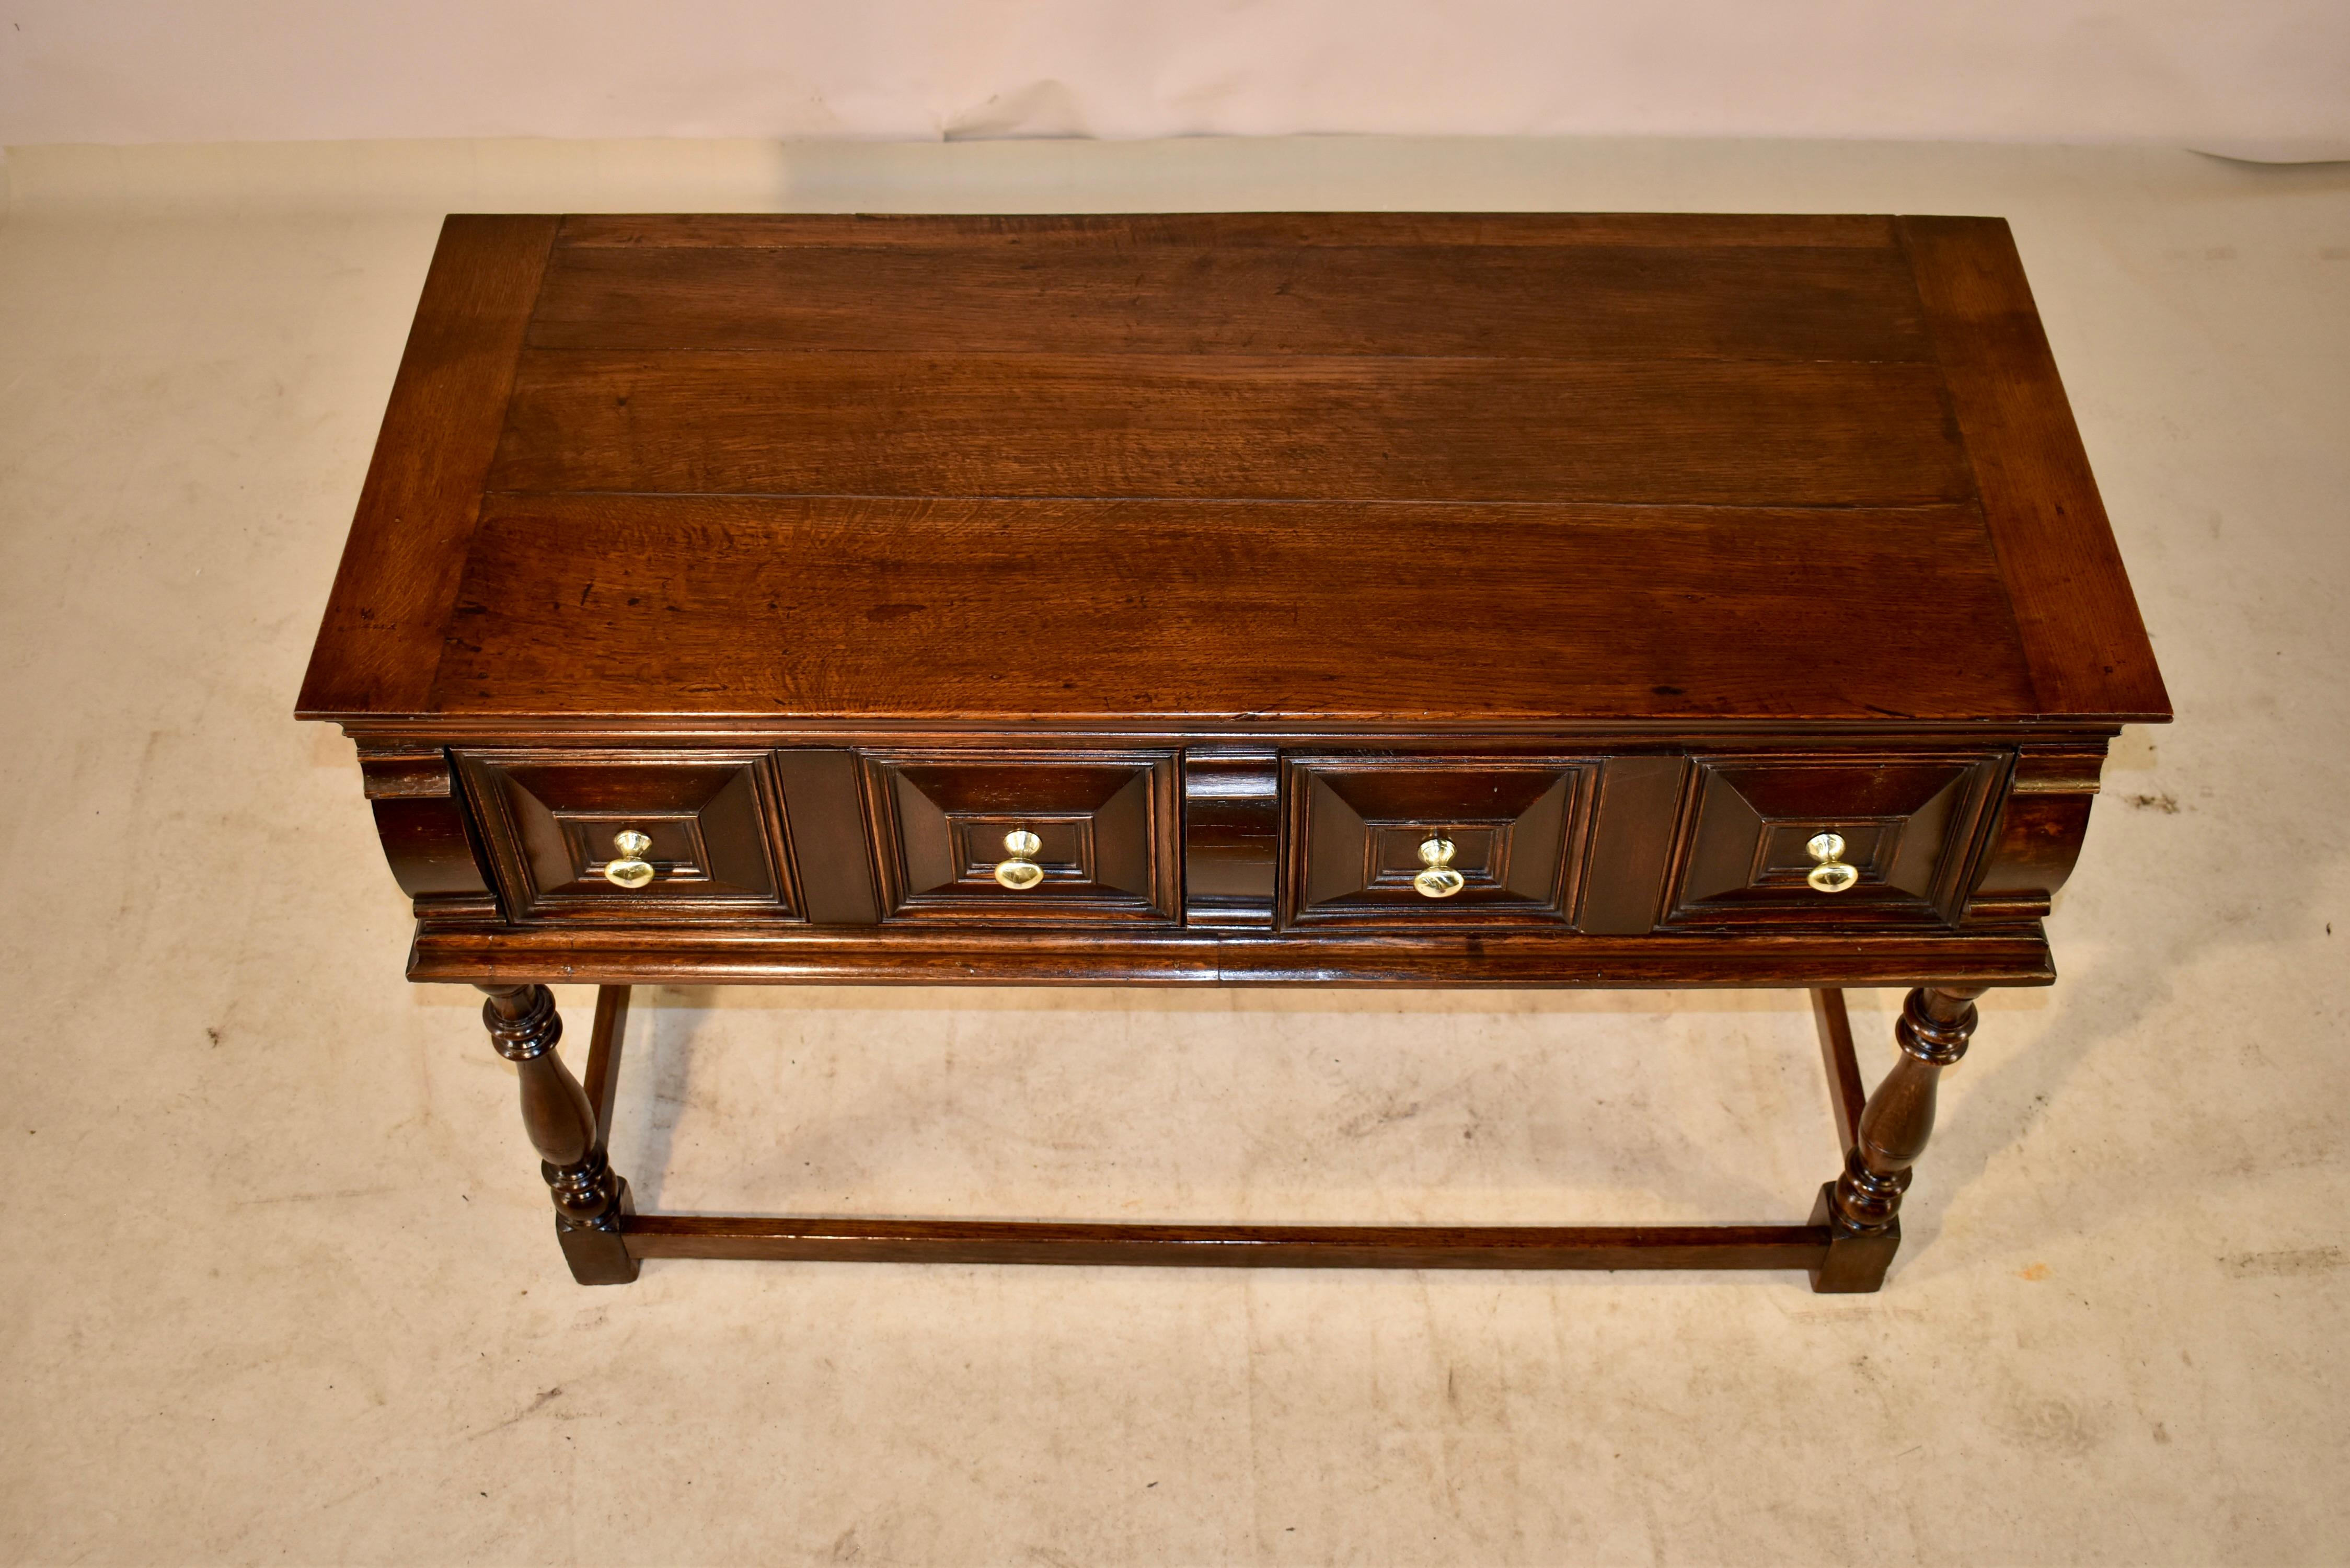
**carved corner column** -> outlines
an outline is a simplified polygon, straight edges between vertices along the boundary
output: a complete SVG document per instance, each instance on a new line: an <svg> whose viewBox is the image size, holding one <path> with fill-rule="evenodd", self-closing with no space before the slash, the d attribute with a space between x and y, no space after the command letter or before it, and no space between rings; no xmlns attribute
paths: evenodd
<svg viewBox="0 0 2350 1568"><path fill-rule="evenodd" d="M1902 1054L1866 1103L1842 1176L1822 1189L1809 1222L1830 1226L1828 1254L1810 1276L1814 1290L1822 1293L1863 1293L1879 1290L1900 1240L1898 1214L1915 1162L1927 1147L1934 1125L1939 1074L1963 1055L1978 1022L1974 1001L1986 988L1979 987L1922 987L1910 992L1894 1032Z"/></svg>
<svg viewBox="0 0 2350 1568"><path fill-rule="evenodd" d="M556 1054L563 1025L551 992L544 985L485 986L484 1023L498 1053L517 1065L522 1115L527 1134L542 1159L542 1171L555 1204L558 1239L576 1280L584 1284L625 1283L637 1279L639 1264L625 1248L620 1220L634 1211L626 1182L608 1168L598 1113L582 1086Z"/></svg>

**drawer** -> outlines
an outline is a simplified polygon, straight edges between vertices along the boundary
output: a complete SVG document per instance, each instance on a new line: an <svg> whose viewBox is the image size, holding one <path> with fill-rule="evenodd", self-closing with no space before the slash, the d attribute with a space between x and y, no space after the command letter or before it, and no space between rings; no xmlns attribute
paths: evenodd
<svg viewBox="0 0 2350 1568"><path fill-rule="evenodd" d="M1760 922L1954 923L2006 757L1984 753L1850 755L1699 756L1667 902L1668 926Z"/></svg>
<svg viewBox="0 0 2350 1568"><path fill-rule="evenodd" d="M1571 922L1597 764L1590 760L1301 756L1284 759L1287 837L1279 917L1284 927L1339 926L1420 929L1490 925L1562 927Z"/></svg>
<svg viewBox="0 0 2350 1568"><path fill-rule="evenodd" d="M1118 922L1170 923L1177 918L1180 844L1175 757L1168 752L1003 753L865 752L866 792L886 920L1001 924Z"/></svg>
<svg viewBox="0 0 2350 1568"><path fill-rule="evenodd" d="M794 912L780 797L764 752L458 751L454 762L485 841L501 898L512 918L638 919L757 912L789 917ZM605 874L615 862L627 859L614 840L631 832L650 841L633 857L650 866L651 877L639 887L622 886Z"/></svg>

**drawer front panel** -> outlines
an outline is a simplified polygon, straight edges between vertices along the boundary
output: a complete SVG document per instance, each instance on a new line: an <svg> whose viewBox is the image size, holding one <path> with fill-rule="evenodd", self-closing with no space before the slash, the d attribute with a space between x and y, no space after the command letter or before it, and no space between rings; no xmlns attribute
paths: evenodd
<svg viewBox="0 0 2350 1568"><path fill-rule="evenodd" d="M1752 923L1954 924L1997 785L2008 763L2004 755L1962 754L1720 756L1698 758L1665 924L1671 926ZM1851 883L1841 890L1824 890L1810 880L1825 858L1850 868L1849 876L1830 867L1823 879ZM1843 849L1825 857L1814 846L1823 834L1842 838Z"/></svg>
<svg viewBox="0 0 2350 1568"><path fill-rule="evenodd" d="M459 752L454 759L488 848L503 901L513 918L653 919L752 915L794 918L781 801L765 753L553 751ZM607 867L622 857L616 836L631 831L651 841L637 857L652 867L652 877L639 888L623 887L606 877Z"/></svg>
<svg viewBox="0 0 2350 1568"><path fill-rule="evenodd" d="M1349 926L1391 929L1446 929L1479 926L1563 927L1571 922L1597 764L1588 760L1307 757L1284 759L1288 846L1279 918L1284 927ZM1457 890L1432 897L1419 878L1432 867L1422 846L1450 844L1440 866L1458 874Z"/></svg>
<svg viewBox="0 0 2350 1568"><path fill-rule="evenodd" d="M1052 753L868 752L861 754L886 919L1011 925L1109 922L1173 923L1178 910L1180 840L1176 764L1171 752L1104 752ZM1015 867L1003 878L997 868L1017 859L1035 868ZM1033 836L1035 846L1021 854L1017 836Z"/></svg>

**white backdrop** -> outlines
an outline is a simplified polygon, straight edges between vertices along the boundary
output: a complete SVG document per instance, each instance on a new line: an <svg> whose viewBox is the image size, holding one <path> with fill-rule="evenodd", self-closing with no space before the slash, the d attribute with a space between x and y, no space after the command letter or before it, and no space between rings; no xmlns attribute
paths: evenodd
<svg viewBox="0 0 2350 1568"><path fill-rule="evenodd" d="M931 139L1330 132L1733 136L2169 141L2292 156L2350 151L2350 0L0 0L0 144L531 136Z"/></svg>

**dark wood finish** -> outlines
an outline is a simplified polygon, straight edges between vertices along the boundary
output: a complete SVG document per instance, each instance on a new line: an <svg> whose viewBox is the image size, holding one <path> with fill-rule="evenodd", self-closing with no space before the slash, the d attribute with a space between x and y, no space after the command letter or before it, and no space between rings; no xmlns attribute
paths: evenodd
<svg viewBox="0 0 2350 1568"><path fill-rule="evenodd" d="M1662 360L1630 364L1513 360L1503 377L1488 359L1341 357L965 355L953 358L880 353L525 353L490 486L496 491L1467 502L1585 502L1905 506L1971 500L1963 449L1943 420L1939 376L1928 365ZM1418 438L1433 422L1452 432L1440 444Z"/></svg>
<svg viewBox="0 0 2350 1568"><path fill-rule="evenodd" d="M1915 1162L1926 1147L1933 1127L1939 1073L1963 1056L1978 1020L1973 1002L1984 987L1947 985L1918 988L1909 993L1895 1033L1901 1054L1861 1111L1841 1177L1820 1190L1811 1222L1828 1226L1832 1236L1826 1256L1811 1271L1814 1289L1823 1293L1863 1293L1879 1289L1900 1239L1898 1213Z"/></svg>
<svg viewBox="0 0 2350 1568"><path fill-rule="evenodd" d="M2029 715L2034 704L1986 535L1972 507L1747 509L1048 500L494 495L473 545L457 611L465 633L441 658L433 706L449 713L507 718L624 712L656 690L664 713L856 719L887 724L1225 721L1281 736L1313 720L1562 725L1581 719L1923 722ZM1834 594L1790 561L1835 560Z"/></svg>
<svg viewBox="0 0 2350 1568"><path fill-rule="evenodd" d="M541 922L517 928L486 921L423 921L411 952L410 979L421 981L532 977L569 983L806 982L1067 984L1311 984L1416 987L1658 988L1910 984L1939 977L2002 985L2048 984L2054 973L2045 939L2037 925L1960 933L1898 929L1705 932L1606 937L1525 930L1267 933L1139 929L1131 922L1086 928L1081 939L1066 929L893 924L863 932L666 923L633 927Z"/></svg>
<svg viewBox="0 0 2350 1568"><path fill-rule="evenodd" d="M2100 711L2117 717L2160 722L2170 717L2170 705L2007 224L1997 218L1912 218L1899 220L1902 241L1913 266L1955 415L1965 441L2041 708L2050 713Z"/></svg>
<svg viewBox="0 0 2350 1568"><path fill-rule="evenodd" d="M364 794L369 801L386 857L400 887L414 899L419 913L486 916L494 912L495 903L481 865L446 753L436 745L361 745L359 755Z"/></svg>
<svg viewBox="0 0 2350 1568"><path fill-rule="evenodd" d="M636 1214L627 1204L626 1185L602 1164L630 992L625 985L599 990L585 1083L574 1095L553 1053L561 1028L548 992L533 986L493 992L486 1015L502 1054L534 1068L525 1098L526 1122L549 1167L559 1209L583 1190L610 1198L630 1265L624 1271L566 1236L582 1282L626 1282L639 1259L660 1257L797 1261L1194 1266L1613 1269L1820 1269L1829 1261L1835 1232L1826 1221L1799 1226L1574 1227L1373 1227L1158 1225ZM1840 992L1815 991L1832 1086L1856 1075ZM592 1244L610 1233L590 1225Z"/></svg>
<svg viewBox="0 0 2350 1568"><path fill-rule="evenodd" d="M1810 992L1840 1148L1848 1155L1856 1143L1859 1120L1866 1095L1858 1070L1847 1007L1841 988L1820 987Z"/></svg>
<svg viewBox="0 0 2350 1568"><path fill-rule="evenodd" d="M599 989L585 1085L571 1081L554 1054L562 1025L545 987L490 988L485 1017L498 1048L523 1070L525 1121L544 1158L567 1253L581 1283L628 1282L644 1258L1139 1266L1471 1268L1491 1269L1804 1269L1829 1281L1821 1289L1874 1289L1890 1249L1875 1232L1860 1233L1838 1216L1797 1226L1744 1225L1591 1227L1375 1227L1158 1224L636 1214L624 1182L608 1169L606 1146L629 998L626 985ZM1832 1093L1856 1100L1857 1080L1840 992L1815 991ZM1887 1087L1878 1142L1922 1147L1915 1090ZM1852 1157L1873 1195L1907 1176L1877 1177L1887 1158L1871 1144L1868 1165ZM1839 1126L1850 1148L1854 1137L1840 1107ZM1924 1118L1930 1126L1930 1084Z"/></svg>
<svg viewBox="0 0 2350 1568"><path fill-rule="evenodd" d="M689 221L653 239L654 221L570 219L530 334L534 348L577 350L779 349L868 352L1475 357L1626 360L1931 361L1917 291L1885 219L1857 219L1838 234L1771 219L1638 220L1617 226L1544 213L1454 220L1422 215L1216 214L1183 217Z"/></svg>
<svg viewBox="0 0 2350 1568"><path fill-rule="evenodd" d="M1278 753L1263 748L1191 747L1184 758L1184 854L1185 925L1195 929L1269 928L1273 924L1280 831L1280 780Z"/></svg>
<svg viewBox="0 0 2350 1568"><path fill-rule="evenodd" d="M866 796L872 813L887 920L1026 925L1176 920L1179 909L1180 822L1174 757L1170 753L1070 752L1035 755L997 753L879 752L865 753ZM1017 891L999 884L993 868L1011 856L1005 839L1014 831L1032 832L1042 843L1033 857L1045 877L1039 885Z"/></svg>
<svg viewBox="0 0 2350 1568"><path fill-rule="evenodd" d="M2049 912L2054 893L2068 880L2084 840L2105 757L2103 742L2026 745L2017 747L2015 764L1986 856L1968 903L1965 919L1971 925L2040 919Z"/></svg>
<svg viewBox="0 0 2350 1568"><path fill-rule="evenodd" d="M1825 1225L1639 1227L1375 1227L1166 1225L640 1215L628 1220L623 1236L632 1256L842 1262L1260 1267L1365 1267L1584 1270L1659 1269L1810 1269L1826 1254L1830 1240Z"/></svg>
<svg viewBox="0 0 2350 1568"><path fill-rule="evenodd" d="M302 711L345 719L425 711L635 713L649 685L688 710L743 715L1361 714L1435 707L1502 717L2160 717L2126 587L2002 224L1977 221L1427 218L1297 214L1080 222L751 219L682 228L658 219L573 223L556 246L535 330L574 346L506 351L529 301L471 332L472 352L507 354L499 375L441 389L434 418L501 431L500 484L881 490L910 498L899 515L852 495L809 496L782 512L753 502L494 496L495 523L400 526L389 500L365 507ZM537 280L546 228L502 228L497 265L480 261L485 220L452 225L418 330L469 330L462 278ZM1500 494L1736 504L1728 517L1562 514L1426 515L1397 504L1419 494L1458 505ZM1087 313L1035 304L1120 249L1159 284L1048 349L1033 337ZM1444 659L1421 659L1426 580L1506 599L1448 619ZM1413 267L1474 280L1498 315L1482 326L1433 306ZM1333 510L1326 539L1246 495L1378 500ZM2076 553L2095 633L2069 650L2047 639L2072 604L2063 563ZM385 451L430 448L449 474L458 445L409 421L401 394ZM1946 520L1843 514L1867 497L1949 503ZM2110 630L2116 686L2058 675ZM961 528L924 498L1022 491L1045 499L975 506ZM1304 424L1267 422L1274 404L1325 384L1327 408ZM767 364L820 379L761 413ZM1200 538L1178 496L1216 496L1224 535ZM1748 675L1711 681L1686 662L1726 643ZM1172 645L1147 635L1154 602L1202 633ZM1126 645L1143 676L1087 682L1097 660ZM1767 389L1732 418L1708 400L1742 377ZM986 686L916 678L942 658L987 670ZM583 269L627 267L627 288L574 296ZM783 294L754 280L778 265L833 281ZM1511 359L1429 355L1430 330ZM1855 389L1842 414L1806 401L1805 381ZM1315 287L1352 302L1356 327L1312 307ZM1084 498L1123 494L1159 504L1131 518ZM1078 612L1105 599L1126 621L1112 637ZM2040 527L2029 502L2062 494L2063 526ZM561 656L536 672L524 644L551 636ZM398 692L371 678L392 649L404 662ZM681 568L724 585L678 598ZM702 321L691 331L645 325L667 310ZM1468 400L1450 405L1429 376L1454 376ZM1391 292L1357 287L1360 268L1385 268ZM877 283L894 255L921 282ZM2033 607L2031 659L2010 601ZM1880 378L1925 378L1915 400ZM1422 673L1459 671L1440 697ZM1884 481L1836 480L1854 462ZM1970 658L1934 662L1960 637ZM1170 602L1197 582L1213 599Z"/></svg>
<svg viewBox="0 0 2350 1568"><path fill-rule="evenodd" d="M631 998L631 988L623 984L599 987L591 1027L590 1048L582 1076L582 1088L596 1125L592 1147L599 1155L608 1152L628 1014Z"/></svg>
<svg viewBox="0 0 2350 1568"><path fill-rule="evenodd" d="M452 607L515 379L516 359L560 220L545 217L451 216L443 226L299 701L307 714L421 711L427 708L433 665L449 633Z"/></svg>
<svg viewBox="0 0 2350 1568"><path fill-rule="evenodd" d="M1281 920L1285 929L1318 926L1390 929L1566 925L1574 905L1596 764L1589 760L1303 757L1288 758L1289 853ZM1419 846L1434 836L1451 842L1465 885L1456 894L1432 900L1415 890Z"/></svg>
<svg viewBox="0 0 2350 1568"><path fill-rule="evenodd" d="M1683 926L1727 922L1950 922L1966 893L1972 857L2004 759L1997 756L1910 753L1848 756L1787 755L1700 758L1690 794L1690 815L1666 922ZM1846 840L1842 858L1860 874L1857 885L1840 894L1823 896L1806 883L1815 864L1804 847L1814 836L1828 830Z"/></svg>
<svg viewBox="0 0 2350 1568"><path fill-rule="evenodd" d="M1578 246L1780 248L1882 250L1894 242L1894 219L1875 215L1558 213L1307 212L1056 214L576 214L562 220L565 245L680 248L881 247L939 250L959 256L1011 249L1039 256L1146 245L1213 249L1254 246L1289 251L1326 246ZM1203 292L1177 305L1193 310L1217 307L1217 298ZM1399 309L1408 314L1418 303L1405 300Z"/></svg>
<svg viewBox="0 0 2350 1568"><path fill-rule="evenodd" d="M636 1277L639 1267L622 1243L622 1225L633 1208L627 1184L608 1168L598 1108L556 1054L563 1028L552 994L544 985L485 986L484 1023L499 1054L516 1065L524 1127L542 1161L542 1170L555 1205L557 1237L576 1280L586 1284L629 1282ZM611 1079L606 1075L598 1087L608 1092Z"/></svg>
<svg viewBox="0 0 2350 1568"><path fill-rule="evenodd" d="M1673 829L1689 766L1683 756L1616 756L1606 761L1590 838L1588 870L1586 877L1577 929L1589 935L1635 935L1648 932L1659 922L1660 900L1675 837Z"/></svg>
<svg viewBox="0 0 2350 1568"><path fill-rule="evenodd" d="M1897 1210L1967 997L2054 978L2041 919L2078 856L2106 747L2122 722L2168 717L2168 703L2005 224L1984 219L1587 214L1269 213L1069 217L624 216L451 219L435 256L298 709L351 732L386 853L418 916L411 976L484 985L582 1278L625 1278L644 1255L1804 1268L1823 1289L1875 1289L1898 1241ZM1808 1226L1421 1231L632 1216L601 1148L631 981L1813 987L1847 1168ZM1864 1110L1838 985L1918 986L1897 1066ZM553 981L603 984L585 1090L554 1057ZM1468 890L1434 901L1410 890L1421 836L1442 830ZM1863 876L1849 894L1813 890L1804 840L1833 828ZM631 891L602 877L619 830L649 834L654 882ZM1013 829L1039 835L1040 887L1008 889L993 872Z"/></svg>
<svg viewBox="0 0 2350 1568"><path fill-rule="evenodd" d="M464 751L456 755L510 919L702 918L723 912L738 916L789 917L794 908L784 871L789 861L781 843L781 807L764 753L654 753L536 750L506 752ZM604 875L618 834L633 829L653 840L643 857L656 870L651 883L633 890L614 886Z"/></svg>
<svg viewBox="0 0 2350 1568"><path fill-rule="evenodd" d="M803 910L812 923L861 926L878 923L881 910L871 846L864 830L865 810L859 763L853 751L795 746L769 753L790 825Z"/></svg>

